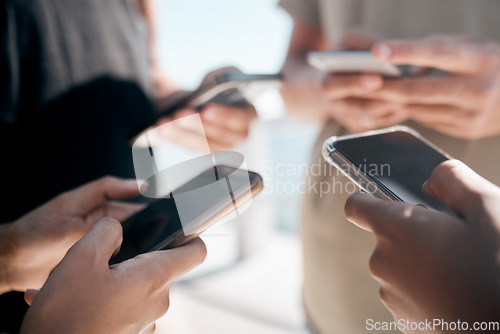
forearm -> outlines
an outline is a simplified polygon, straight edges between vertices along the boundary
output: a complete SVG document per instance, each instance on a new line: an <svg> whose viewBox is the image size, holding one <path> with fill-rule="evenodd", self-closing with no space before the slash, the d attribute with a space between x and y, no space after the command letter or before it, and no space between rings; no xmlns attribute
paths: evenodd
<svg viewBox="0 0 500 334"><path fill-rule="evenodd" d="M154 9L154 5L152 0L136 0L139 9L141 13L144 17L147 23L149 34L149 45L150 51L155 50L156 40L156 18Z"/></svg>
<svg viewBox="0 0 500 334"><path fill-rule="evenodd" d="M281 89L281 93L287 109L291 115L310 121L325 121L327 118L326 104L324 102L324 97L321 92L322 73L307 65L303 57L299 56L291 56L289 55L282 69L285 80Z"/></svg>
<svg viewBox="0 0 500 334"><path fill-rule="evenodd" d="M326 50L330 48L322 32L321 28L299 20L295 20L292 35L286 60L282 69L282 72L285 78L281 92L286 106L289 112L293 115L307 120L318 121L323 121L327 119L326 112L326 105L322 91L322 74L318 71L307 64L305 59L308 52L312 50Z"/></svg>
<svg viewBox="0 0 500 334"><path fill-rule="evenodd" d="M6 224L0 224L0 295L12 290L8 278L9 274L11 265L11 260L12 249L11 230L13 225L11 222Z"/></svg>
<svg viewBox="0 0 500 334"><path fill-rule="evenodd" d="M136 0L139 10L143 16L147 24L149 33L148 40L148 53L150 62L152 79L157 90L156 93L156 97L163 98L174 93L180 89L176 83L171 80L166 76L161 68L157 46L156 21L155 8L153 0Z"/></svg>

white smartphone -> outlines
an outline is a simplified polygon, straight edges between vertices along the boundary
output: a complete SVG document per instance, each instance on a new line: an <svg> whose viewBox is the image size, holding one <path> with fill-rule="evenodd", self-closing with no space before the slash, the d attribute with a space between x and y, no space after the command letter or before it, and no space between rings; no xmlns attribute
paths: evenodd
<svg viewBox="0 0 500 334"><path fill-rule="evenodd" d="M396 65L380 62L375 59L370 51L312 51L307 54L307 60L308 64L323 72L330 73L343 73L347 74L362 73L373 73L380 74L386 77L392 77L394 78L404 76L409 74L409 66L405 65Z"/></svg>
<svg viewBox="0 0 500 334"><path fill-rule="evenodd" d="M385 129L338 137L332 137L325 141L323 148L323 157L330 164L338 169L360 188L375 197L386 200L399 201L423 205L441 211L454 214L443 202L432 199L422 192L422 187L437 166L451 157L424 138L419 133L412 129L404 126L396 126Z"/></svg>

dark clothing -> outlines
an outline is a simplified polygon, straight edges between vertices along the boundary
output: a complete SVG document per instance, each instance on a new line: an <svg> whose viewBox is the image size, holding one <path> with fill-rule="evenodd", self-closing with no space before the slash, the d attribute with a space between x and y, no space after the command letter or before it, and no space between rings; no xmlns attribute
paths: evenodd
<svg viewBox="0 0 500 334"><path fill-rule="evenodd" d="M135 82L147 92L150 88L151 84L148 78L149 68L147 47L148 43L147 26L137 10L134 0L4 0L0 9L2 29L0 33L1 52L0 65L2 69L1 100L1 123L13 124L25 115L19 113L19 107L23 107L30 114L38 107L57 97L70 88L86 83L102 76L110 76Z"/></svg>
<svg viewBox="0 0 500 334"><path fill-rule="evenodd" d="M0 125L1 155L0 170L3 180L1 222L9 222L60 193L102 176L134 177L130 140L142 130L153 123L155 119L148 95L150 88L146 25L132 0L3 0L0 5ZM0 297L0 331L16 332L22 319L25 304L20 293L11 293Z"/></svg>

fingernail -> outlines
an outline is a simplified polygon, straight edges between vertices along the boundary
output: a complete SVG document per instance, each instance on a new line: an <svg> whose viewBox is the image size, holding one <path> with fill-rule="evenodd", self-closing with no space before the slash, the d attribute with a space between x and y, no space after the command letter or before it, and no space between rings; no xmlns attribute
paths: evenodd
<svg viewBox="0 0 500 334"><path fill-rule="evenodd" d="M373 90L378 89L380 85L380 81L378 78L372 77L363 77L361 83L362 87L367 90Z"/></svg>
<svg viewBox="0 0 500 334"><path fill-rule="evenodd" d="M128 179L124 181L126 185L126 186L133 187L138 187L139 184L142 184L147 182L146 180L138 179Z"/></svg>
<svg viewBox="0 0 500 334"><path fill-rule="evenodd" d="M375 57L379 60L390 60L391 57L393 52L391 47L387 44L384 43L376 45L373 51Z"/></svg>

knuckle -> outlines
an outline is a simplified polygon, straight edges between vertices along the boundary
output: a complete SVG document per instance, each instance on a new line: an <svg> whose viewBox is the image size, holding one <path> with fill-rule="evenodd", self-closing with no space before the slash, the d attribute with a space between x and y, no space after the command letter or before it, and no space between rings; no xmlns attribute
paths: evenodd
<svg viewBox="0 0 500 334"><path fill-rule="evenodd" d="M96 181L96 182L99 187L103 187L104 188L109 186L117 182L118 180L118 178L110 176L105 176L100 178Z"/></svg>
<svg viewBox="0 0 500 334"><path fill-rule="evenodd" d="M370 257L369 262L369 271L372 276L377 279L381 279L383 275L382 265L384 261L383 253L382 252L379 248L378 246L377 246Z"/></svg>
<svg viewBox="0 0 500 334"><path fill-rule="evenodd" d="M483 135L485 124L487 124L488 119L486 114L481 111L472 111L474 112L469 112L464 115L462 120L466 131L463 132L463 138L467 140L475 140L480 139Z"/></svg>
<svg viewBox="0 0 500 334"><path fill-rule="evenodd" d="M176 268L179 264L172 260L169 255L165 256L168 253L163 253L161 262L162 266L158 265L158 257L157 259L158 252L154 252L150 253L147 253L136 256L137 261L142 264L142 270L144 273L144 277L147 277L145 287L151 296L157 296L166 294L168 295L172 281L176 278L175 273Z"/></svg>
<svg viewBox="0 0 500 334"><path fill-rule="evenodd" d="M63 211L66 209L71 209L74 205L75 201L73 199L74 195L73 191L69 190L64 192L60 194L55 198L53 202L56 206L57 211L58 210Z"/></svg>
<svg viewBox="0 0 500 334"><path fill-rule="evenodd" d="M106 234L112 236L116 238L122 238L123 234L123 231L121 223L117 220L113 218L109 217L104 217L100 219L98 223L105 226L106 232Z"/></svg>
<svg viewBox="0 0 500 334"><path fill-rule="evenodd" d="M330 108L336 112L338 112L342 111L346 109L346 105L347 105L345 100L334 100L330 102Z"/></svg>
<svg viewBox="0 0 500 334"><path fill-rule="evenodd" d="M475 59L475 62L481 64L486 69L497 69L500 65L500 59L498 55L499 50L500 51L498 47L495 47L495 51L494 52L490 52L490 50L486 50L481 52L477 55L477 59ZM494 47L490 47L491 50Z"/></svg>
<svg viewBox="0 0 500 334"><path fill-rule="evenodd" d="M490 85L485 83L479 83L481 84L477 84L468 86L467 90L469 99L473 100L474 101L478 101L481 105L485 101L487 101L494 92L494 91Z"/></svg>
<svg viewBox="0 0 500 334"><path fill-rule="evenodd" d="M387 299L387 294L386 290L382 287L380 287L378 292L379 298L382 302L385 302Z"/></svg>
<svg viewBox="0 0 500 334"><path fill-rule="evenodd" d="M207 253L207 249L205 243L199 238L194 241L195 250L194 255L195 253L195 258L199 264L200 263L203 262L206 257Z"/></svg>
<svg viewBox="0 0 500 334"><path fill-rule="evenodd" d="M391 305L391 300L390 295L387 290L382 285L379 289L378 296L379 294L379 299L387 306Z"/></svg>
<svg viewBox="0 0 500 334"><path fill-rule="evenodd" d="M168 310L170 306L170 296L168 291L167 294L167 295L164 302L163 314L165 314Z"/></svg>
<svg viewBox="0 0 500 334"><path fill-rule="evenodd" d="M113 230L113 232L118 233L122 233L122 227L119 221L111 217L104 217L102 218L101 218L100 222L106 224L106 225L108 228Z"/></svg>
<svg viewBox="0 0 500 334"><path fill-rule="evenodd" d="M467 112L462 115L463 119L464 120L466 124L475 125L475 123L476 123L482 120L483 112L480 111L480 110L477 110L473 111Z"/></svg>
<svg viewBox="0 0 500 334"><path fill-rule="evenodd" d="M160 318L167 313L170 307L170 299L169 292L167 292L166 296L161 299L160 304L158 307L157 311L156 318Z"/></svg>
<svg viewBox="0 0 500 334"><path fill-rule="evenodd" d="M149 281L149 289L152 295L162 292L166 289L166 286L170 283L169 278L168 278L157 273L156 273L154 269L151 269L151 278Z"/></svg>
<svg viewBox="0 0 500 334"><path fill-rule="evenodd" d="M67 253L68 258L73 256L78 258L78 262L83 262L89 264L94 264L98 262L99 246L94 242L90 242L85 244L77 243L70 248Z"/></svg>

